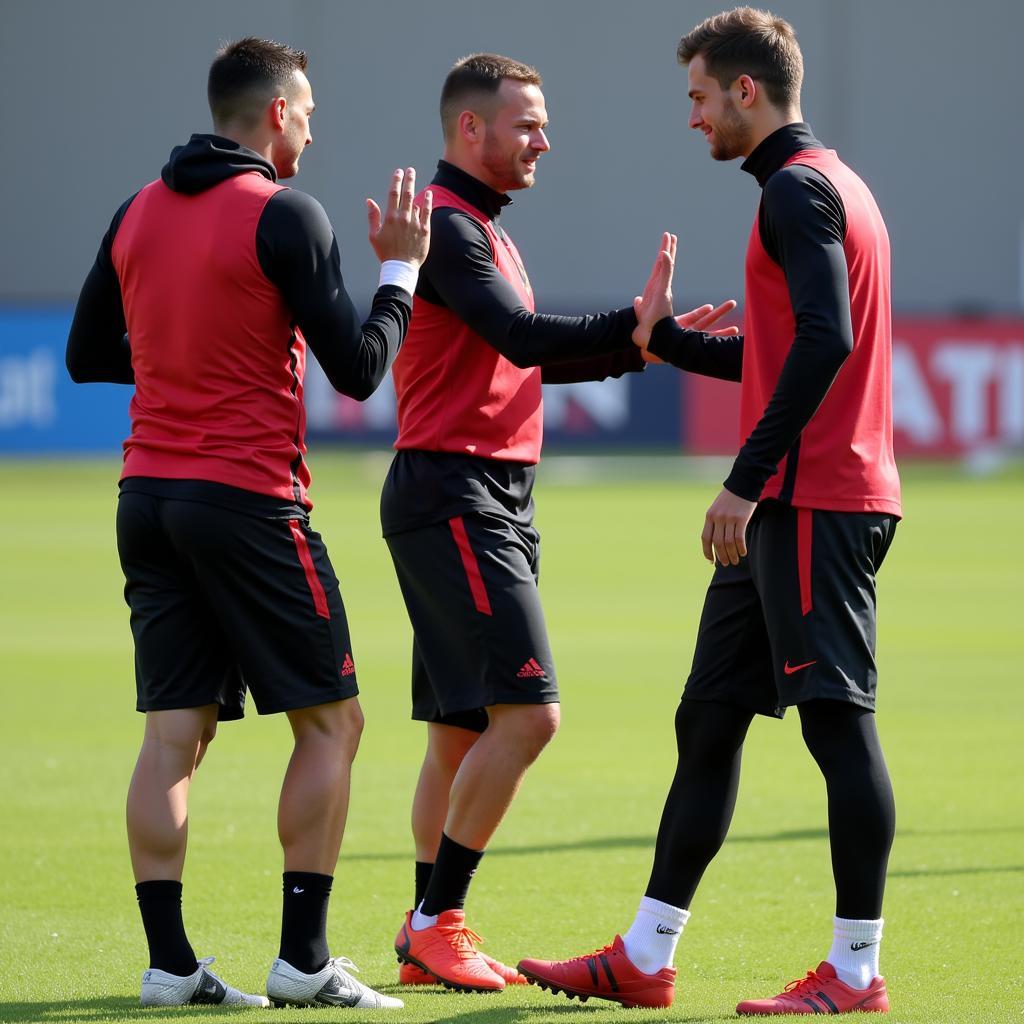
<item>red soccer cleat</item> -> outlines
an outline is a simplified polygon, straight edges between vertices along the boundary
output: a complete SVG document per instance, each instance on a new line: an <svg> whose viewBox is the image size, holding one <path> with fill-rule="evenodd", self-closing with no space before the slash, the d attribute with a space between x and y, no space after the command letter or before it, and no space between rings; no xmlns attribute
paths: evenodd
<svg viewBox="0 0 1024 1024"><path fill-rule="evenodd" d="M612 944L587 955L559 962L528 959L519 962L518 969L529 981L555 993L562 992L570 998L577 997L584 1003L591 996L618 1002L625 1007L668 1008L673 1002L676 971L669 966L653 974L644 974L627 957L621 937L617 935Z"/></svg>
<svg viewBox="0 0 1024 1024"><path fill-rule="evenodd" d="M412 911L407 912L402 926L395 940L395 950L401 962L412 964L436 978L437 982L453 990L467 992L488 992L501 991L505 986L505 980L490 969L473 944L479 937L465 926L464 912L460 910L448 910L440 914L435 925L418 931L411 927Z"/></svg>
<svg viewBox="0 0 1024 1024"><path fill-rule="evenodd" d="M814 970L808 972L805 978L789 983L780 995L762 1000L749 1000L739 1003L736 1009L737 1015L822 1014L834 1014L852 1012L888 1012L890 1008L884 979L876 976L867 989L855 989L839 980L833 966L825 960Z"/></svg>

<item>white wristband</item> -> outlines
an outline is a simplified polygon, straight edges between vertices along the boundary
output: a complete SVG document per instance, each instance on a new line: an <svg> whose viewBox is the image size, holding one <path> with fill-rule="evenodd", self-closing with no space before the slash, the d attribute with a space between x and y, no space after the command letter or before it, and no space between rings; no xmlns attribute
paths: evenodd
<svg viewBox="0 0 1024 1024"><path fill-rule="evenodd" d="M408 262L399 260L387 260L382 262L378 287L389 285L400 287L411 295L414 294L418 278L418 269Z"/></svg>

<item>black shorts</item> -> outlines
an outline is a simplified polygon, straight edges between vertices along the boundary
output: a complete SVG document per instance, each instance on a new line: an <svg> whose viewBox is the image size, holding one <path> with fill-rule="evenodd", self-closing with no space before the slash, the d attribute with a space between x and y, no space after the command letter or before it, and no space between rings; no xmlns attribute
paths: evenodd
<svg viewBox="0 0 1024 1024"><path fill-rule="evenodd" d="M496 704L545 704L559 701L554 667L537 585L539 566L539 536L535 530L483 512L471 512L440 523L386 537L414 632L412 686L414 719L483 731L487 724L486 708Z"/></svg>
<svg viewBox="0 0 1024 1024"><path fill-rule="evenodd" d="M117 515L117 539L135 643L137 710L145 712L218 704L221 721L242 718L247 688L260 715L296 709L353 697L358 691L347 622L338 583L321 538L303 520L259 518L201 502L164 498L136 492L121 492Z"/></svg>
<svg viewBox="0 0 1024 1024"><path fill-rule="evenodd" d="M874 710L877 675L875 663L876 611L875 577L893 539L897 518L889 514L837 512L795 508L773 500L759 504L747 530L748 555L736 566L716 566L701 618L693 664L682 699L725 702L781 718L786 707L815 699L842 700Z"/></svg>

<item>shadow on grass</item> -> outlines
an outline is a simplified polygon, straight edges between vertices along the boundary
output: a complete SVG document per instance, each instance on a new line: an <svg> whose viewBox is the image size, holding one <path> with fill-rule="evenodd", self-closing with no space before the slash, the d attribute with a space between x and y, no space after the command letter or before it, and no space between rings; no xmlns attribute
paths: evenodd
<svg viewBox="0 0 1024 1024"><path fill-rule="evenodd" d="M653 835L599 837L563 842L508 847L496 846L488 849L488 858L593 850L606 850L636 848L654 850L655 839ZM828 839L827 827L810 829L786 830L767 833L730 835L726 841L731 844L769 843ZM944 835L1014 833L1024 833L1024 826L1002 826L973 829L900 829L896 838L931 837ZM342 853L342 861L379 861L408 860L412 854L406 852L378 852ZM1013 868L1000 870L1019 870Z"/></svg>
<svg viewBox="0 0 1024 1024"><path fill-rule="evenodd" d="M1013 873L1024 873L1024 865L1009 865L1007 866L988 866L919 868L911 869L888 870L888 877L901 877L906 878L932 876L944 876Z"/></svg>
<svg viewBox="0 0 1024 1024"><path fill-rule="evenodd" d="M294 1019L285 1011L229 1008L221 1011L213 1007L182 1006L176 1007L140 1007L138 999L129 997L56 1001L13 1002L0 1005L0 1020L14 1024L25 1022L69 1021L81 1022L131 1019L135 1020L172 1019L199 1014L220 1020L222 1013L232 1019L258 1017L273 1024L286 1024L322 1018L306 1014L332 1009L327 1007L298 1010ZM453 1013L447 1003L441 1020L463 1024L517 1024L541 1017L558 1018L565 1016L585 1017L602 1011L619 1010L613 1002L603 1002L583 1005L577 1002L519 1006L499 1005ZM723 1014L719 1017L673 1017L673 1024L696 1024L703 1021L732 1019L733 1014ZM631 1021L643 1020L643 1011L630 1011ZM652 1019L664 1020L664 1011L651 1011ZM344 1015L359 1015L359 1011L345 1010ZM449 995L444 989L438 988L438 994ZM383 990L400 986L381 986Z"/></svg>
<svg viewBox="0 0 1024 1024"><path fill-rule="evenodd" d="M614 1002L602 1001L597 1004L582 1005L577 1002L569 1003L520 1006L497 1006L481 1010L475 1010L464 1013L446 1014L443 1021L461 1024L516 1024L520 1022L527 1022L536 1017L584 1016L605 1011L622 1011ZM724 1013L719 1017L697 1016L683 1017L672 1015L672 1024L697 1024L711 1020L735 1020L734 1014ZM665 1010L627 1010L632 1021L644 1020L647 1013L652 1020L664 1021Z"/></svg>

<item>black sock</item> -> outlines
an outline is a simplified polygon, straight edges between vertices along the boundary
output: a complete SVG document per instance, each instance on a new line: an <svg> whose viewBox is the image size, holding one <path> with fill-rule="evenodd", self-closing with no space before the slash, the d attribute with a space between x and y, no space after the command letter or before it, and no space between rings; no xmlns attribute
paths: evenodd
<svg viewBox="0 0 1024 1024"><path fill-rule="evenodd" d="M442 833L437 859L423 897L422 913L427 916L434 916L444 911L463 908L471 880L483 855L483 851L475 851L461 845Z"/></svg>
<svg viewBox="0 0 1024 1024"><path fill-rule="evenodd" d="M424 862L416 861L415 866L415 897L413 905L414 909L418 908L424 898L434 866L433 862Z"/></svg>
<svg viewBox="0 0 1024 1024"><path fill-rule="evenodd" d="M135 887L149 950L150 961L149 966L177 976L190 976L197 968L197 960L185 933L182 917L182 882L167 880L152 880L138 883Z"/></svg>
<svg viewBox="0 0 1024 1024"><path fill-rule="evenodd" d="M283 904L281 942L279 956L297 970L309 974L318 972L328 963L329 955L326 933L328 904L333 880L332 876L308 872L283 872Z"/></svg>

